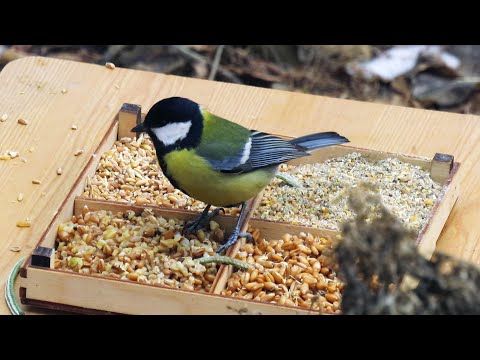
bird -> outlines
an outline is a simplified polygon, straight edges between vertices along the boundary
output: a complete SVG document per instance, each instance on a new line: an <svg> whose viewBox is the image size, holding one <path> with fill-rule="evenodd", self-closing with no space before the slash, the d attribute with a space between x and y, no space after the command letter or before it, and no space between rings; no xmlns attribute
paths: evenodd
<svg viewBox="0 0 480 360"><path fill-rule="evenodd" d="M217 253L221 254L243 237L251 238L250 234L240 232L240 227L246 217L247 209L246 202L261 192L274 178L280 164L293 159L309 156L311 151L321 148L349 142L349 140L335 132L324 132L312 134L288 140L263 132L251 130L208 111L205 107L189 99L176 96L160 100L149 109L142 123L136 125L131 131L139 134L147 132L154 145L158 161L163 173L174 187L191 197L207 204L201 215L185 227L185 232L193 232L201 228L224 208L240 206L240 213L234 229L226 242L217 249ZM209 213L211 206L218 207Z"/></svg>

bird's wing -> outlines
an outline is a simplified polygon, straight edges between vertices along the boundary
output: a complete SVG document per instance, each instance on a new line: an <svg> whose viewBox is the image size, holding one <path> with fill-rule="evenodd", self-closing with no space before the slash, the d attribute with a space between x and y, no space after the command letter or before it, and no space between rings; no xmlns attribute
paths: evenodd
<svg viewBox="0 0 480 360"><path fill-rule="evenodd" d="M248 172L256 169L282 163L292 159L309 155L304 148L272 135L256 131L251 131L237 124L224 119L203 110L204 126L201 139L200 144L196 149L197 154L208 160L212 167L218 171L234 173Z"/></svg>
<svg viewBox="0 0 480 360"><path fill-rule="evenodd" d="M303 147L290 143L290 142L280 138L266 133L255 131L251 131L250 137L251 143L251 147L249 156L246 162L239 167L245 167L247 171L259 168L283 163L293 159L310 155Z"/></svg>
<svg viewBox="0 0 480 360"><path fill-rule="evenodd" d="M244 151L250 140L250 131L242 126L210 113L204 109L202 110L203 120L203 128L200 143L195 149L196 153L206 159L215 170L222 171L229 171L242 163Z"/></svg>

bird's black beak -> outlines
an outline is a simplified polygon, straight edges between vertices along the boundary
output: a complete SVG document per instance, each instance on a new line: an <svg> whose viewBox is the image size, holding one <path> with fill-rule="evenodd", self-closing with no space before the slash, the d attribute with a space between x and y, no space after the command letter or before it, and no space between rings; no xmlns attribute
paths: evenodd
<svg viewBox="0 0 480 360"><path fill-rule="evenodd" d="M146 130L146 129L143 125L143 123L136 125L135 127L131 129L131 132L142 133L140 132L145 132Z"/></svg>

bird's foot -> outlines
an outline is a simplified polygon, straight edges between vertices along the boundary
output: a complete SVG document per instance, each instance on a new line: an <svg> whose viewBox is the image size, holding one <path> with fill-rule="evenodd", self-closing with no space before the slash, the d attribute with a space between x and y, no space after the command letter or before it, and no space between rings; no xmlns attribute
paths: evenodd
<svg viewBox="0 0 480 360"><path fill-rule="evenodd" d="M201 215L190 223L185 226L183 230L183 235L188 235L194 233L203 228L215 217L221 212L225 213L224 209L222 208L217 208L215 209L209 213L204 211Z"/></svg>
<svg viewBox="0 0 480 360"><path fill-rule="evenodd" d="M220 254L225 251L232 246L241 238L246 238L248 242L249 241L253 241L253 238L251 234L247 232L239 233L238 231L234 231L230 236L225 244L224 244L217 249L216 254Z"/></svg>

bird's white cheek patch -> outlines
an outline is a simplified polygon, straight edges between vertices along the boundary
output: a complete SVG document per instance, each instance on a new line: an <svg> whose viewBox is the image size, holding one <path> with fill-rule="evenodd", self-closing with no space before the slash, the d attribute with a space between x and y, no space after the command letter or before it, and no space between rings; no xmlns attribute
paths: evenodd
<svg viewBox="0 0 480 360"><path fill-rule="evenodd" d="M151 129L159 140L166 146L171 145L179 141L184 139L187 135L189 131L192 124L192 121L173 123L166 125L162 127L154 128Z"/></svg>

